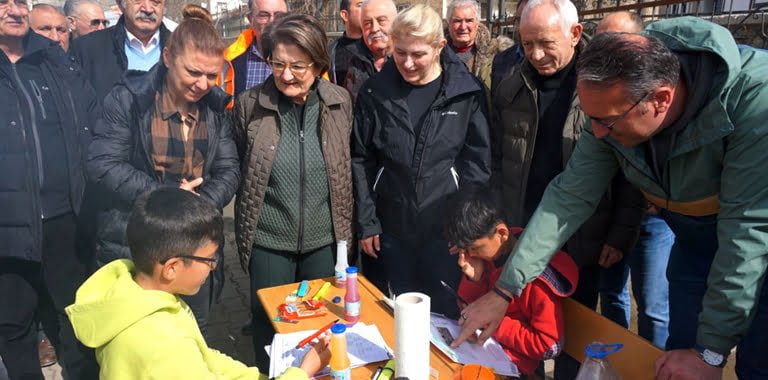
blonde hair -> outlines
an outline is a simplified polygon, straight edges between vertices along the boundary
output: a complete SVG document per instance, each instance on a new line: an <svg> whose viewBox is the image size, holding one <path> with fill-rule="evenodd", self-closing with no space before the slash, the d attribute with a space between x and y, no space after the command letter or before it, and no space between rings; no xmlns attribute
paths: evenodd
<svg viewBox="0 0 768 380"><path fill-rule="evenodd" d="M443 32L443 23L441 17L434 9L427 5L423 4L416 4L400 12L393 21L390 33L393 39L412 37L422 40L432 45L436 44L445 39Z"/></svg>

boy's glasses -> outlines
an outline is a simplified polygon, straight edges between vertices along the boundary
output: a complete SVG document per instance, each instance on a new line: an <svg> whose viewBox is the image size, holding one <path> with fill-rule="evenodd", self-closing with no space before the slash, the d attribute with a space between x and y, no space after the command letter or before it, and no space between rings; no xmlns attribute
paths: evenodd
<svg viewBox="0 0 768 380"><path fill-rule="evenodd" d="M160 261L161 264L165 264L169 260L173 258L189 259L190 260L206 263L210 266L213 271L218 265L219 260L218 255L214 256L213 258L209 258L191 255L177 255L175 256L169 257L165 259Z"/></svg>

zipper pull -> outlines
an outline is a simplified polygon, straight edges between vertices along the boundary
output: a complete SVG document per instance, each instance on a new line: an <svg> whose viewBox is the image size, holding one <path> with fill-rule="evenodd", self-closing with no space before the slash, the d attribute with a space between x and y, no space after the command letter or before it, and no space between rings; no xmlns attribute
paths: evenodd
<svg viewBox="0 0 768 380"><path fill-rule="evenodd" d="M35 80L29 80L30 85L33 91L33 93L39 105L43 119L47 119L47 115L41 92Z"/></svg>
<svg viewBox="0 0 768 380"><path fill-rule="evenodd" d="M304 130L302 129L299 130L300 143L302 143L302 145L305 141Z"/></svg>

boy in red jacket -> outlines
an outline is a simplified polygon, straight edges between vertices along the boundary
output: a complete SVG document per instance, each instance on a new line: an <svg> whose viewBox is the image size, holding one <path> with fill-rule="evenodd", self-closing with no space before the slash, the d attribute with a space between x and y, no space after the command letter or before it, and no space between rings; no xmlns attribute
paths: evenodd
<svg viewBox="0 0 768 380"><path fill-rule="evenodd" d="M521 294L511 300L503 320L493 336L503 347L523 375L533 374L540 361L555 357L561 352L564 334L564 325L560 298L569 296L575 289L578 279L578 268L574 261L564 252L558 252L551 260L546 270L536 279L527 285ZM522 229L518 227L510 227L505 223L501 203L487 191L479 190L460 194L452 209L447 211L444 221L444 230L448 241L458 249L458 264L464 273L458 291L459 296L469 303L493 289L513 248Z"/></svg>

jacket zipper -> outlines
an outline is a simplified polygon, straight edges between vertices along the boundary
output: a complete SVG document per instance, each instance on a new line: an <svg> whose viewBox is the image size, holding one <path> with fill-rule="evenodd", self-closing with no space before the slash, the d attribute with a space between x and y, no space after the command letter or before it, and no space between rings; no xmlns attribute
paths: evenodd
<svg viewBox="0 0 768 380"><path fill-rule="evenodd" d="M17 84L27 103L30 108L31 117L30 124L33 134L33 139L35 150L36 163L38 174L39 188L42 188L44 182L44 178L40 143L36 123L36 113L34 104L19 75L15 64L11 64L12 70ZM41 208L40 213L41 218L45 217ZM24 134L24 138L26 139L26 134Z"/></svg>
<svg viewBox="0 0 768 380"><path fill-rule="evenodd" d="M33 93L40 107L42 116L43 119L47 119L47 114L43 100L41 91L35 80L29 80Z"/></svg>
<svg viewBox="0 0 768 380"><path fill-rule="evenodd" d="M380 179L382 175L384 170L384 166L382 166L378 171L372 188L374 192L375 192Z"/></svg>
<svg viewBox="0 0 768 380"><path fill-rule="evenodd" d="M299 219L297 252L301 253L303 249L304 220L305 182L305 168L304 145L305 139L303 125L299 125L299 140L300 144L299 149L299 183L300 187L299 202Z"/></svg>
<svg viewBox="0 0 768 380"><path fill-rule="evenodd" d="M66 89L67 94L70 105L71 109L72 107L73 116L76 128L79 129L79 124L78 113L76 108L74 102L70 89ZM88 127L84 127L84 130L88 131Z"/></svg>
<svg viewBox="0 0 768 380"><path fill-rule="evenodd" d="M521 187L519 204L524 205L517 210L518 223L527 223L527 221L523 221L523 216L527 214L525 207L525 202L527 194L527 190L529 179L530 170L536 139L537 131L539 127L539 117L538 111L534 113L536 130L532 131L532 138L530 147L527 151L526 156L524 159L525 164L522 177L524 182ZM537 91L530 88L533 93L533 97L534 109L538 110Z"/></svg>

